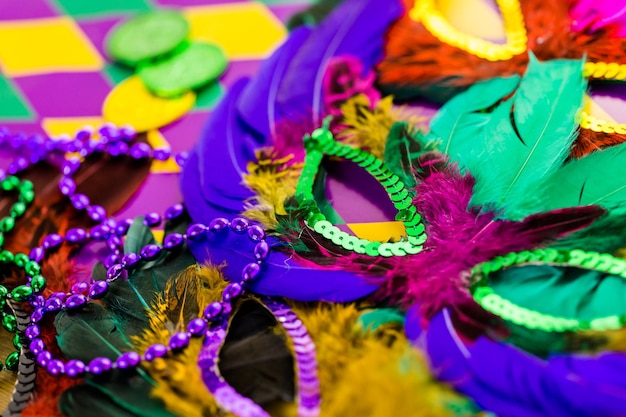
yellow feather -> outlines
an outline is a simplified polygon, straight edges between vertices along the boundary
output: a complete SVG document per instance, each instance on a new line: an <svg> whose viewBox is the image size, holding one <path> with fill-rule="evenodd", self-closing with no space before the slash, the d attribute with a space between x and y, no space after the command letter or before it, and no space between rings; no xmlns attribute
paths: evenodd
<svg viewBox="0 0 626 417"><path fill-rule="evenodd" d="M267 229L275 229L277 223L276 214L285 215L284 203L285 199L294 193L303 164L289 163L294 158L290 156L275 161L268 152L259 152L257 156L257 162L249 162L248 167L248 174L244 175L244 183L255 192L256 196L253 202L248 202L244 214L247 218L258 221Z"/></svg>
<svg viewBox="0 0 626 417"><path fill-rule="evenodd" d="M179 354L173 355L143 365L157 384L150 393L163 401L167 410L177 415L186 417L231 416L231 414L220 411L214 399L203 383L197 364L198 358L202 345L202 339L192 339L189 347ZM219 267L209 266L190 266L167 284L163 294L154 303L150 312L150 327L139 337L132 339L135 347L141 354L151 345L157 343L167 343L171 335L186 327L186 320L174 321L169 318L167 312L177 309L183 310L181 303L193 303L198 312L197 317L201 316L205 306L211 302L221 300L221 294L228 283L224 280ZM179 294L179 298L168 296L173 289Z"/></svg>
<svg viewBox="0 0 626 417"><path fill-rule="evenodd" d="M425 416L431 417L448 416L474 416L475 411L471 403L431 377L422 355L409 344L398 325L384 325L374 332L362 330L357 321L362 312L357 305L320 304L313 307L297 304L292 307L306 326L316 345L322 401L322 416L350 417Z"/></svg>
<svg viewBox="0 0 626 417"><path fill-rule="evenodd" d="M313 305L294 304L293 308L307 328L316 345L322 400L322 416L337 417L354 417L421 416L438 417L450 416L453 409L455 417L475 415L467 401L432 379L421 354L410 346L398 324L380 326L375 332L365 331L357 324L363 307L353 304L344 305L322 303ZM203 340L192 339L189 348L178 354L143 364L157 384L151 394L163 401L168 411L184 417L233 416L220 409L202 381L197 362ZM172 318L171 310L182 310L183 303L195 303L199 316L207 303L220 300L222 291L227 284L218 267L207 266L201 267L191 266L172 280L163 295L157 299L152 307L150 328L133 342L140 353L153 343L167 343L171 335L186 325L184 317ZM273 416L295 417L296 408L291 404L278 404L270 409ZM174 289L179 297L166 296Z"/></svg>
<svg viewBox="0 0 626 417"><path fill-rule="evenodd" d="M372 109L369 99L364 95L360 94L351 98L342 104L341 108L343 116L340 123L347 127L338 135L338 139L347 144L351 144L367 150L379 159L383 159L386 140L389 132L393 124L398 121L405 120L409 121L412 126L425 123L426 118L416 114L410 114L406 109L393 107L393 96L388 96L379 101L376 106Z"/></svg>
<svg viewBox="0 0 626 417"><path fill-rule="evenodd" d="M574 333L567 335L567 350L572 351L597 352L602 351L613 351L626 352L626 328L625 327L616 330L598 331L583 331Z"/></svg>

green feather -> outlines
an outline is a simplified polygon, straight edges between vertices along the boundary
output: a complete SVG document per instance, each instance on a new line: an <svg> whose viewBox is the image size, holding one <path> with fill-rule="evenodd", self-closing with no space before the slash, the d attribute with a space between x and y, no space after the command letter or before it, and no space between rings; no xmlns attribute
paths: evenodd
<svg viewBox="0 0 626 417"><path fill-rule="evenodd" d="M504 218L517 219L521 217L517 210L529 200L531 192L535 192L539 181L559 168L568 156L576 126L575 116L581 106L586 83L582 76L582 60L558 60L541 63L531 54L527 71L511 97L517 78L497 79L476 85L453 99L441 109L442 114L435 118L433 132L442 139L441 150L477 179L471 205L493 207L501 211Z"/></svg>
<svg viewBox="0 0 626 417"><path fill-rule="evenodd" d="M542 181L535 199L530 200L520 213L524 215L536 212L545 211L574 206L599 205L607 209L608 213L588 227L556 242L552 246L564 249L589 248L595 251L612 253L626 245L626 180L623 175L626 164L626 143L590 154L578 160L573 160Z"/></svg>
<svg viewBox="0 0 626 417"><path fill-rule="evenodd" d="M301 26L314 26L319 23L337 7L341 4L343 0L319 0L306 10L295 14L290 18L287 24L288 31L292 31Z"/></svg>
<svg viewBox="0 0 626 417"><path fill-rule="evenodd" d="M563 238L552 244L551 247L568 250L586 248L599 252L608 253L613 253L622 248L626 247L626 208L613 210L591 224L590 226Z"/></svg>
<svg viewBox="0 0 626 417"><path fill-rule="evenodd" d="M379 308L375 309L369 310L361 314L358 319L357 324L363 331L370 331L375 332L380 327L392 323L398 324L403 326L405 321L405 314L400 310L393 308Z"/></svg>
<svg viewBox="0 0 626 417"><path fill-rule="evenodd" d="M411 134L408 122L395 122L392 126L387 137L384 150L384 163L392 172L398 175L408 189L414 189L417 183L414 173L414 167L413 163L423 152L423 145L419 139L424 139L419 132L416 136Z"/></svg>

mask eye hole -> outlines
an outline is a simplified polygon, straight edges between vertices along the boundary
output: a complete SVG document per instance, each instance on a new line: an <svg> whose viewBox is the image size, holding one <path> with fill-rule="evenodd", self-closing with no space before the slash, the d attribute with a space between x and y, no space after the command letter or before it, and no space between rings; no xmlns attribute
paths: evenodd
<svg viewBox="0 0 626 417"><path fill-rule="evenodd" d="M524 19L519 1L497 1L502 20L505 38L505 43L495 43L470 34L464 33L452 26L442 12L438 9L436 0L416 0L413 7L409 13L409 17L415 21L420 23L434 36L442 42L467 52L478 57L491 61L501 61L508 60L527 51L528 39Z"/></svg>
<svg viewBox="0 0 626 417"><path fill-rule="evenodd" d="M315 130L311 135L304 138L306 153L305 161L301 176L296 188L295 198L298 210L303 211L306 225L325 238L349 251L371 256L400 256L419 253L423 250L423 245L426 240L425 228L416 209L412 204L412 195L400 178L385 166L383 162L368 152L336 142L328 128L328 120L323 127ZM324 156L331 156L351 161L366 171L383 186L396 211L395 220L403 223L407 235L397 242L380 242L356 237L332 224L318 205L313 192L316 184L324 181L321 164Z"/></svg>

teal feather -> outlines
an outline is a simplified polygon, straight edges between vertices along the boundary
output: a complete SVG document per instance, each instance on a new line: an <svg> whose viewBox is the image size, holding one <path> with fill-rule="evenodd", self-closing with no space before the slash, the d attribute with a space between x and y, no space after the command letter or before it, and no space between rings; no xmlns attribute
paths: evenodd
<svg viewBox="0 0 626 417"><path fill-rule="evenodd" d="M576 115L581 106L586 83L582 76L582 60L558 60L541 63L531 54L527 71L515 90L516 78L496 79L475 86L446 104L434 120L433 133L442 139L440 150L449 155L452 162L458 162L463 169L470 172L477 180L470 205L494 208L501 212L503 218L520 219L519 209L526 204L542 178L556 171L564 162L569 154L576 127Z"/></svg>
<svg viewBox="0 0 626 417"><path fill-rule="evenodd" d="M115 359L123 352L131 349L130 341L124 334L114 316L100 304L90 303L78 311L64 310L55 317L55 326L57 333L57 344L66 357L87 362L97 356Z"/></svg>
<svg viewBox="0 0 626 417"><path fill-rule="evenodd" d="M564 249L589 248L595 251L612 253L626 245L626 180L623 175L626 164L626 143L590 154L580 159L571 161L541 182L537 193L538 197L529 201L521 212L523 214L574 206L599 205L608 210L606 214L588 227L556 242L552 246Z"/></svg>
<svg viewBox="0 0 626 417"><path fill-rule="evenodd" d="M542 196L540 202L542 208L549 210L580 205L599 205L610 210L619 207L626 207L626 177L624 176L626 163L626 143L603 150L592 153L578 160L574 160L567 164L544 181L542 185Z"/></svg>
<svg viewBox="0 0 626 417"><path fill-rule="evenodd" d="M475 144L474 137L482 134L484 127L491 119L491 114L484 110L493 107L505 97L513 92L520 82L520 77L514 76L505 78L497 78L476 84L463 93L456 96L442 107L432 119L430 125L430 131L427 137L434 142L438 142L438 149L444 154L451 156L455 161L472 150Z"/></svg>
<svg viewBox="0 0 626 417"><path fill-rule="evenodd" d="M394 323L403 326L405 321L405 314L400 310L393 308L378 308L366 311L360 315L357 321L357 325L364 331L369 331L374 332L382 326Z"/></svg>
<svg viewBox="0 0 626 417"><path fill-rule="evenodd" d="M114 371L107 375L96 378L88 377L85 383L71 387L62 394L59 400L59 409L62 414L68 417L82 417L86 415L116 417L173 417L175 416L166 410L162 402L150 395L153 385L134 371L123 372L119 371Z"/></svg>

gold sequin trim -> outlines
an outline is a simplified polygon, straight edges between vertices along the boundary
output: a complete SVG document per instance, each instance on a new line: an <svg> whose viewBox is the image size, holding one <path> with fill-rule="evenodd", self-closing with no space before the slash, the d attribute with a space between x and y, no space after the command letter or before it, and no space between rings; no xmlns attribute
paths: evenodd
<svg viewBox="0 0 626 417"><path fill-rule="evenodd" d="M626 80L626 64L599 62L586 62L583 68L583 76L589 78L611 80ZM626 124L600 119L590 114L587 110L583 109L580 113L580 124L581 128L588 129L598 133L615 134L626 134Z"/></svg>
<svg viewBox="0 0 626 417"><path fill-rule="evenodd" d="M600 133L600 132L610 134L626 134L626 124L625 124L599 119L591 115L584 110L580 111L580 126L585 129L588 129Z"/></svg>
<svg viewBox="0 0 626 417"><path fill-rule="evenodd" d="M591 78L613 80L626 80L626 64L599 62L588 62L584 64L583 73L583 77Z"/></svg>
<svg viewBox="0 0 626 417"><path fill-rule="evenodd" d="M445 43L463 50L481 58L491 61L498 61L507 60L526 51L528 39L520 4L518 0L497 0L498 6L503 17L504 27L507 42L503 44L498 44L460 32L454 28L450 24L437 8L434 0L416 0L409 14L414 21L422 23L430 33Z"/></svg>

